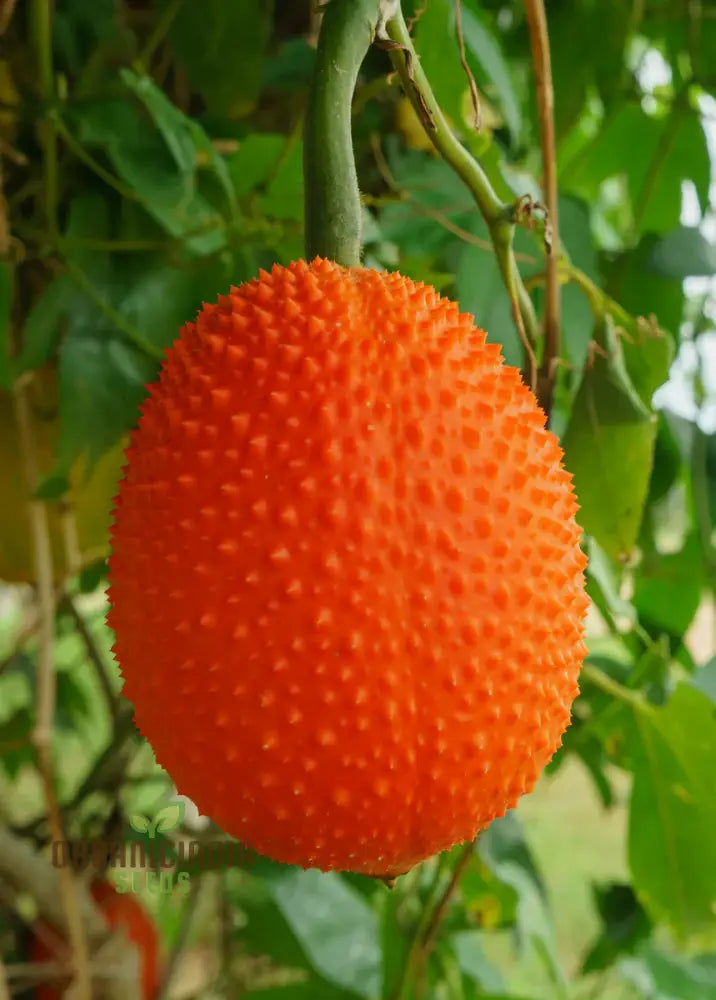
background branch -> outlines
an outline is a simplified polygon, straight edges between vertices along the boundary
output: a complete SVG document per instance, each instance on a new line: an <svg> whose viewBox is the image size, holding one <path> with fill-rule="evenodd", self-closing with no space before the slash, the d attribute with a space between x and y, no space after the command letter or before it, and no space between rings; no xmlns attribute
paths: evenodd
<svg viewBox="0 0 716 1000"><path fill-rule="evenodd" d="M554 119L554 95L546 14L543 0L524 0L529 30L536 89L543 165L543 187L548 216L545 234L546 259L546 302L544 320L545 341L538 381L538 398L548 417L552 407L556 369L555 361L560 355L561 344L560 286L558 274L559 242L558 198Z"/></svg>
<svg viewBox="0 0 716 1000"><path fill-rule="evenodd" d="M43 786L52 840L60 842L64 839L62 821L56 791L51 749L56 693L56 678L54 670L54 640L55 594L52 555L47 510L42 501L30 499L28 507L33 545L39 619L36 687L36 722L32 737ZM78 908L74 874L68 867L60 870L60 887L75 964L78 1000L91 1000L91 981L88 963L87 943ZM32 498L40 478L26 381L19 381L15 387L16 420L23 461L23 472L28 496Z"/></svg>
<svg viewBox="0 0 716 1000"><path fill-rule="evenodd" d="M48 859L36 853L28 843L5 828L0 827L0 883L6 883L18 892L29 892L37 906L41 919L52 926L66 940L70 938L71 928L64 903L64 893L62 889L62 875L68 868L56 869ZM77 919L81 922L83 936L89 943L97 959L97 969L104 981L103 996L110 1000L124 1000L135 994L130 984L136 983L138 978L138 956L135 947L127 944L124 936L116 935L108 938L108 930L102 912L95 904L86 886L77 881L74 887ZM94 994L89 992L90 1000L94 1000Z"/></svg>

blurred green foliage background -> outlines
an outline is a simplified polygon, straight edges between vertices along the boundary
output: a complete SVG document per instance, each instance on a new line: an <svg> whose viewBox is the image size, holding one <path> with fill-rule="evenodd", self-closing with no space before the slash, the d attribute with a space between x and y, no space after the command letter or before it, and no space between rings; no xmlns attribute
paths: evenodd
<svg viewBox="0 0 716 1000"><path fill-rule="evenodd" d="M192 874L192 894L142 892L172 964L165 997L261 996L266 1000L434 997L503 1000L711 1000L716 997L716 637L714 618L716 483L716 7L707 0L552 0L547 5L555 90L561 240L565 249L562 348L553 421L577 484L589 563L589 654L570 731L537 791L480 837L428 945L421 937L458 861L459 851L425 864L390 889L361 877L304 873L253 858L246 868ZM40 624L28 496L35 495L51 518L55 592L53 658L57 687L53 740L55 778L67 837L136 836L128 820L139 811L152 816L175 795L132 726L103 622L107 532L122 443L165 349L202 304L274 263L303 256L302 125L320 15L306 0L28 0L0 8L0 579L0 832L25 844L49 880L47 808L34 743ZM456 299L520 367L525 360L486 228L463 184L431 149L382 51L373 49L365 62L354 101L354 142L364 205L365 265L399 269ZM467 79L460 65L453 0L404 1L421 62L453 127L506 202L540 194L541 158L528 34L520 0L462 0L466 55L481 94L483 128L472 129ZM27 935L42 904L0 861L0 944L10 996L28 989ZM544 251L538 230L525 225L515 233L519 266L538 313L544 309ZM189 811L185 823L166 838L211 834ZM18 427L12 395L18 385L27 403L27 428Z"/></svg>

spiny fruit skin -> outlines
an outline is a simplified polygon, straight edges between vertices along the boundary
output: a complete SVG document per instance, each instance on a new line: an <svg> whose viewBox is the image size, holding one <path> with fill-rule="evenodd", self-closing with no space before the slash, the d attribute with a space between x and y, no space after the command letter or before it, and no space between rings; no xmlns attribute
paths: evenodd
<svg viewBox="0 0 716 1000"><path fill-rule="evenodd" d="M382 875L397 874L444 848L469 838L531 790L568 724L581 662L586 604L575 500L558 444L529 390L458 306L400 275L340 266L318 259L275 268L205 308L171 348L131 440L114 518L109 621L137 724L182 792L240 841L281 862Z"/></svg>
<svg viewBox="0 0 716 1000"><path fill-rule="evenodd" d="M139 1000L153 1000L159 990L160 976L158 934L155 926L146 911L133 896L119 893L110 883L97 879L90 888L91 895L103 913L109 927L124 933L128 939L136 945L139 951L141 992ZM41 932L36 928L30 944L30 961L38 963L56 961L66 944L56 931L43 924ZM34 1000L60 1000L67 985L66 981L53 984L44 984L37 987L34 994Z"/></svg>

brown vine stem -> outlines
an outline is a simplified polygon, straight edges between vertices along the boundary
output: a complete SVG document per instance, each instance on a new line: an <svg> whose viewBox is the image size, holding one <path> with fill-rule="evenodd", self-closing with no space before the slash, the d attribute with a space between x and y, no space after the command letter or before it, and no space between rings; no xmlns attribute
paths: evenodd
<svg viewBox="0 0 716 1000"><path fill-rule="evenodd" d="M46 800L51 837L57 843L64 840L61 816L56 792L51 748L56 694L56 679L54 669L54 630L55 596L53 567L47 511L41 500L29 499L29 514L34 553L34 564L39 621L36 690L36 722L32 737ZM70 868L61 868L60 885L70 940L74 957L77 1000L91 1000L91 980L87 942L79 910L74 877ZM23 472L28 496L32 498L39 480L39 471L27 382L22 379L16 383L14 394L18 435L24 467Z"/></svg>
<svg viewBox="0 0 716 1000"><path fill-rule="evenodd" d="M433 912L432 916L423 934L422 947L424 953L428 954L432 948L440 925L446 913L450 903L458 887L461 877L474 854L475 848L475 841L470 841L464 847L453 870L449 881Z"/></svg>
<svg viewBox="0 0 716 1000"><path fill-rule="evenodd" d="M73 622L76 631L84 645L87 657L94 667L115 732L117 727L119 711L119 700L113 686L110 674L101 652L88 625L73 599L69 594L65 594L62 605L69 614Z"/></svg>
<svg viewBox="0 0 716 1000"><path fill-rule="evenodd" d="M547 256L546 265L546 303L544 320L545 342L538 379L538 398L548 418L552 407L556 369L555 361L560 355L561 343L560 286L558 272L559 252L558 199L554 119L554 94L547 22L544 0L525 0L537 94L537 102L540 125L543 166L543 183L548 217L545 238Z"/></svg>
<svg viewBox="0 0 716 1000"><path fill-rule="evenodd" d="M61 873L70 869L56 869L50 859L34 850L27 841L4 827L0 826L0 897L12 899L18 893L29 893L35 901L40 917L66 940L70 935L61 882ZM124 1000L137 994L132 985L138 981L139 955L136 947L128 943L123 935L110 935L102 913L85 886L77 884L77 908L85 933L95 949L97 978L103 980L101 996L109 1000ZM24 973L35 972L33 985L37 984L37 966L8 965L6 970L10 981L27 978ZM42 925L34 927L39 937L43 936ZM63 974L67 971L64 967L63 956L59 956Z"/></svg>
<svg viewBox="0 0 716 1000"><path fill-rule="evenodd" d="M5 969L5 965L1 955L0 958L0 1000L11 1000L11 997Z"/></svg>
<svg viewBox="0 0 716 1000"><path fill-rule="evenodd" d="M190 893L186 903L176 939L170 955L165 965L160 984L154 1000L166 1000L170 995L170 990L173 983L183 955L187 945L202 886L202 881L196 877L190 884Z"/></svg>
<svg viewBox="0 0 716 1000"><path fill-rule="evenodd" d="M4 35L8 28L11 20L15 11L17 0L0 0L0 36Z"/></svg>
<svg viewBox="0 0 716 1000"><path fill-rule="evenodd" d="M434 879L426 900L396 988L393 994L393 1000L405 1000L412 995L425 961L433 948L439 927L445 915L467 865L474 854L476 841L470 841L465 844L452 870L447 884L443 887L446 855L438 860Z"/></svg>
<svg viewBox="0 0 716 1000"><path fill-rule="evenodd" d="M388 37L396 44L390 49L390 57L405 92L411 101L426 134L440 156L452 168L468 187L487 225L503 280L512 304L515 321L528 361L530 380L534 384L536 361L534 350L539 334L538 324L532 303L517 266L512 243L515 223L513 206L506 205L499 199L483 169L453 134L435 97L421 65L401 10L386 25Z"/></svg>
<svg viewBox="0 0 716 1000"><path fill-rule="evenodd" d="M455 0L455 8L456 32L458 40L461 66L467 79L473 108L474 118L474 128L479 132L482 126L482 114L478 88L473 74L467 61L462 23L462 0Z"/></svg>

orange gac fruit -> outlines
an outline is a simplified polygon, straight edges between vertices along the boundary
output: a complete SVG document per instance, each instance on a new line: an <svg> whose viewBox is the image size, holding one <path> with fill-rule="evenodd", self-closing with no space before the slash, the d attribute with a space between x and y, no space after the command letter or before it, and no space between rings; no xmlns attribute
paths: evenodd
<svg viewBox="0 0 716 1000"><path fill-rule="evenodd" d="M110 929L124 934L139 950L139 968L141 991L138 995L139 1000L153 1000L159 989L160 971L158 934L154 924L141 904L131 895L118 893L112 884L103 880L96 880L89 889L95 902L101 910ZM31 963L60 962L68 945L57 932L43 922L36 927L30 941L29 956ZM68 985L67 976L50 983L43 983L37 986L33 995L35 1000L60 1000Z"/></svg>
<svg viewBox="0 0 716 1000"><path fill-rule="evenodd" d="M281 862L391 877L480 830L530 790L558 746L568 722L584 652L583 625L587 605L575 499L558 444L532 394L469 317L430 288L399 275L316 260L273 269L205 308L170 349L128 447L126 474L117 499L110 565L110 623L116 634L115 650L139 727L182 792L238 840Z"/></svg>

